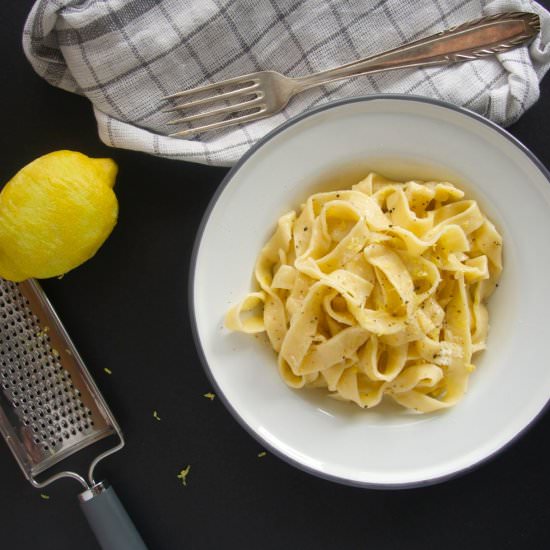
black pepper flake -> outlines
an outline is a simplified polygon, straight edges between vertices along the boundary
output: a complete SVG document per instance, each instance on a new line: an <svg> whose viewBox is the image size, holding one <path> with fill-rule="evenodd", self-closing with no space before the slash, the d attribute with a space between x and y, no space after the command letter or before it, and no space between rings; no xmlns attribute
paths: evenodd
<svg viewBox="0 0 550 550"><path fill-rule="evenodd" d="M336 196L336 198L340 198L340 193L337 193Z"/></svg>
<svg viewBox="0 0 550 550"><path fill-rule="evenodd" d="M306 225L303 230L306 231L308 231L308 227Z"/></svg>

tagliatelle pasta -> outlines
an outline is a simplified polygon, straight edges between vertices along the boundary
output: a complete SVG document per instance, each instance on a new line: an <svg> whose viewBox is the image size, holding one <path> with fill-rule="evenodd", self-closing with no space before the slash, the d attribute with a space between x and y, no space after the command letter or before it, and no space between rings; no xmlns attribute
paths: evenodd
<svg viewBox="0 0 550 550"><path fill-rule="evenodd" d="M265 332L278 356L278 367L283 380L294 389L309 386L324 388L335 398L351 401L364 408L377 406L386 395L403 406L423 413L453 406L466 392L469 374L474 370L472 355L485 348L488 326L488 314L484 303L496 286L502 269L502 239L493 225L481 212L476 201L464 199L464 192L447 182L396 182L372 173L350 189L316 194L309 197L299 213L290 212L280 217L275 233L261 251L254 271L259 288L227 312L225 323L227 328L250 333Z"/></svg>

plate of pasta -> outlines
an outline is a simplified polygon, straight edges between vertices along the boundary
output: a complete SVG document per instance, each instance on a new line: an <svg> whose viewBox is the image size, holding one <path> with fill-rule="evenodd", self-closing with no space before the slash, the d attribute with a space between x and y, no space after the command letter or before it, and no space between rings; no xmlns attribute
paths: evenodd
<svg viewBox="0 0 550 550"><path fill-rule="evenodd" d="M334 481L369 487L396 488L434 483L471 469L510 443L543 411L550 397L550 371L544 367L544 344L550 337L546 316L550 306L544 275L550 259L544 236L550 234L550 177L540 162L508 133L479 116L445 103L407 96L373 96L329 104L288 121L255 146L228 174L205 214L194 248L190 284L190 300L194 334L203 365L217 392L231 413L265 448L306 471Z"/></svg>

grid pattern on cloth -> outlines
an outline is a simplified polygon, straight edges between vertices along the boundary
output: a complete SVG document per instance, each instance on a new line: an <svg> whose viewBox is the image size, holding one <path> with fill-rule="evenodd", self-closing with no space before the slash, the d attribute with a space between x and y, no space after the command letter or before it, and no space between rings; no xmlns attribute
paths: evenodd
<svg viewBox="0 0 550 550"><path fill-rule="evenodd" d="M161 156L214 165L230 166L257 140L290 117L330 100L380 93L412 94L435 98L471 109L504 126L515 122L539 97L539 83L550 66L550 14L536 2L525 0L371 0L199 0L37 0L23 30L23 48L35 71L53 85L88 97L94 107L100 137L107 145L142 151ZM541 16L542 31L530 46L472 62L443 67L401 70L359 77L314 88L295 97L281 113L265 119L188 139L171 138L166 135L174 129L166 124L175 116L160 111L161 98L171 93L259 70L274 70L293 77L322 70L375 54L472 19L503 11L531 11Z"/></svg>

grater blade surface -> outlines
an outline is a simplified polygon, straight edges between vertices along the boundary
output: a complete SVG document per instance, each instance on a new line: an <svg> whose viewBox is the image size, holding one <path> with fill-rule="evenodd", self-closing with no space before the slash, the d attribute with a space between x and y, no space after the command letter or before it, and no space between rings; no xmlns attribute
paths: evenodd
<svg viewBox="0 0 550 550"><path fill-rule="evenodd" d="M34 483L34 477L75 452L112 434L121 434L118 425L51 305L38 284L33 279L20 283L13 283L0 278L0 430L27 478Z"/></svg>

